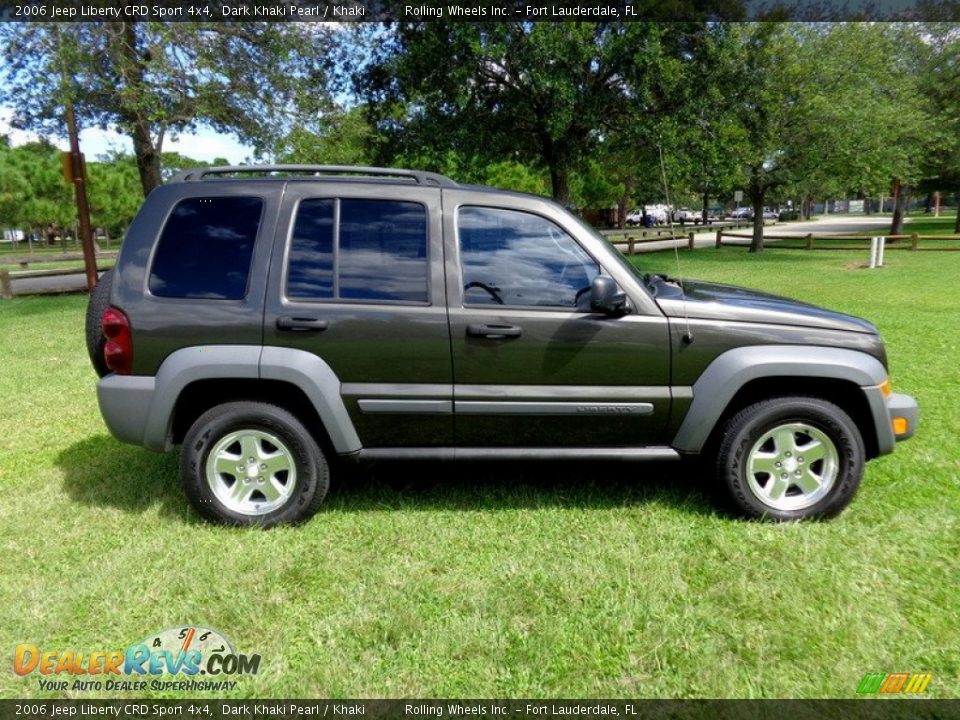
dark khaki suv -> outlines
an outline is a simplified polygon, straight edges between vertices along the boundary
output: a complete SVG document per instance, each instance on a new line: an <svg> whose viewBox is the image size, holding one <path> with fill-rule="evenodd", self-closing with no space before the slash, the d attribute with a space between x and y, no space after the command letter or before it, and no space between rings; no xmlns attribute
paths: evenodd
<svg viewBox="0 0 960 720"><path fill-rule="evenodd" d="M304 519L314 513L326 495L331 464L374 459L599 459L667 461L702 455L715 459L716 479L735 508L748 516L787 520L836 515L854 496L867 460L887 452L917 429L918 409L912 398L891 393L883 344L875 328L864 320L744 289L641 273L595 232L557 204L539 197L459 184L441 175L404 170L316 165L193 169L151 192L129 230L115 268L92 294L87 331L103 418L117 439L163 452L181 444L181 474L186 493L200 514L227 523L268 525Z"/></svg>

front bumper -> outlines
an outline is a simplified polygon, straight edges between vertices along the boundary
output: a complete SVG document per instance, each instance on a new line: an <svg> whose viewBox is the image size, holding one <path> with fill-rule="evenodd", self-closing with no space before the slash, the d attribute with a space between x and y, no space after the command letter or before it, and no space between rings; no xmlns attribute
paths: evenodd
<svg viewBox="0 0 960 720"><path fill-rule="evenodd" d="M881 385L862 388L869 404L877 439L877 455L884 455L892 452L897 442L908 439L915 434L919 420L919 410L917 402L910 396L902 394L884 394Z"/></svg>
<svg viewBox="0 0 960 720"><path fill-rule="evenodd" d="M919 408L917 402L910 396L903 394L892 394L886 402L889 423L896 442L911 438L915 433L919 420Z"/></svg>

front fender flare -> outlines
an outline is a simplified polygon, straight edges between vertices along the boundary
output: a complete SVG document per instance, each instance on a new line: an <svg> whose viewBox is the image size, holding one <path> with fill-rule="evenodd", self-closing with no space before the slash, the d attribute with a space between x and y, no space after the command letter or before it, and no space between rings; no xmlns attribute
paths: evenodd
<svg viewBox="0 0 960 720"><path fill-rule="evenodd" d="M851 382L864 389L876 426L881 453L892 449L894 440L888 424L877 420L886 416L883 396L877 387L887 378L887 371L879 360L865 353L853 350L816 346L788 346L773 345L741 347L727 351L712 361L693 385L693 400L671 445L679 451L693 453L700 452L731 401L739 390L753 380L768 377L830 378ZM785 394L789 394L789 387L784 387Z"/></svg>

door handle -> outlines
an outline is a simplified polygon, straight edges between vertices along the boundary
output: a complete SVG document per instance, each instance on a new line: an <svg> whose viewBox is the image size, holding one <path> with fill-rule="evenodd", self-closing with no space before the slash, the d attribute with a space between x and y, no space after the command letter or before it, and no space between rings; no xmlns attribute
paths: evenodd
<svg viewBox="0 0 960 720"><path fill-rule="evenodd" d="M299 332L310 331L324 331L328 326L328 322L317 318L293 317L278 317L276 321L276 327L280 330Z"/></svg>
<svg viewBox="0 0 960 720"><path fill-rule="evenodd" d="M518 338L522 336L522 328L518 326L508 325L484 324L468 324L466 331L468 337L495 339Z"/></svg>

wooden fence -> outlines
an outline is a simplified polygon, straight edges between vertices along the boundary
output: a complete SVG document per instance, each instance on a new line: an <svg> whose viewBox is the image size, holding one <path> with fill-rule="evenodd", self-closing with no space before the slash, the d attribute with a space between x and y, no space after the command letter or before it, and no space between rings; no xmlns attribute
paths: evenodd
<svg viewBox="0 0 960 720"><path fill-rule="evenodd" d="M836 250L845 251L870 249L871 237L861 237L837 235L814 235L810 233L802 236L772 235L764 233L764 240L779 241L770 245L764 245L764 249L803 250ZM960 251L960 245L946 246L921 246L920 242L960 242L960 235L923 235L917 234L883 235L877 234L884 239L885 249L920 251ZM724 243L726 238L751 240L752 234L724 232L722 229L717 231L715 243L716 248L726 245L743 245L743 243ZM783 244L785 241L797 241L803 244Z"/></svg>
<svg viewBox="0 0 960 720"><path fill-rule="evenodd" d="M84 273L84 267L57 269L42 269L30 270L28 266L57 262L74 262L83 261L83 253L36 253L24 255L10 255L0 254L0 264L18 264L22 270L12 272L5 269L0 269L0 298L7 299L13 297L13 281L18 279L47 277L68 276ZM112 267L119 251L98 252L96 256L98 271L104 271ZM55 293L64 292L62 287L33 291L31 294Z"/></svg>
<svg viewBox="0 0 960 720"><path fill-rule="evenodd" d="M638 247L646 243L666 241L686 241L688 248L692 250L695 246L695 241L698 234L716 231L721 232L725 229L736 229L752 226L752 222L722 222L718 221L708 225L695 225L690 229L683 233L690 225L682 226L676 222L672 228L668 226L652 228L634 228L603 230L599 232L612 244L619 247L626 246L626 255L634 255ZM679 230L682 234L675 234Z"/></svg>

